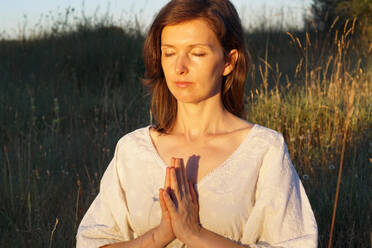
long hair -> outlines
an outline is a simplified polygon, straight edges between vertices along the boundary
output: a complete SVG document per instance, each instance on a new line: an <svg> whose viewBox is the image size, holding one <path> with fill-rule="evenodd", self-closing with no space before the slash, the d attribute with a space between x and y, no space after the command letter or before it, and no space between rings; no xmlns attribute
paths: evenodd
<svg viewBox="0 0 372 248"><path fill-rule="evenodd" d="M148 88L152 97L151 109L153 118L156 123L155 127L157 131L165 133L172 129L177 115L177 101L168 88L165 79L161 64L161 35L163 28L167 25L172 25L198 18L201 18L207 22L219 41L224 51L225 60L227 60L229 52L233 49L238 50L238 58L235 64L234 70L228 75L223 77L221 93L222 93L222 101L225 108L236 116L243 117L244 113L244 88L250 63L250 57L248 52L245 47L243 35L243 31L239 16L233 4L228 0L173 0L163 7L155 18L151 26L145 41L143 52L143 57L146 70L143 82Z"/></svg>

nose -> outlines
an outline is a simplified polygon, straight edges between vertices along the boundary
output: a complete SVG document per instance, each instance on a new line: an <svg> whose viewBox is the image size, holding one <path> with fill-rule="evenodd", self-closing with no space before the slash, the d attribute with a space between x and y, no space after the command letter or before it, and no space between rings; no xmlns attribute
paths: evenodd
<svg viewBox="0 0 372 248"><path fill-rule="evenodd" d="M184 55L179 55L176 61L175 70L176 73L180 75L185 74L188 72L187 61L187 57Z"/></svg>

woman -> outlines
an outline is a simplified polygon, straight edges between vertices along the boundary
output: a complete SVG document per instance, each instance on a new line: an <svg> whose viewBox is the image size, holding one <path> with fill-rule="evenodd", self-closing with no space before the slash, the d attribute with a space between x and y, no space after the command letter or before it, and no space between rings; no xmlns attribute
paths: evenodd
<svg viewBox="0 0 372 248"><path fill-rule="evenodd" d="M152 112L157 125L139 129L124 136L117 144L114 157L103 176L99 193L81 222L77 236L77 247L317 247L317 225L304 189L291 163L283 137L278 132L243 120L244 107L243 94L249 60L244 45L242 28L236 10L228 0L172 0L160 11L150 29L144 48L144 58L146 67L145 84L150 88L152 95Z"/></svg>

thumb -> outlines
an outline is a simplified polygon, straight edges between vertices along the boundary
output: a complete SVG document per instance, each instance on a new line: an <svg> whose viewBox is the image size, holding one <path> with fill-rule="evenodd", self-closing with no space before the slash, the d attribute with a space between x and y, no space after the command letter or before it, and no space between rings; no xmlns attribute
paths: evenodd
<svg viewBox="0 0 372 248"><path fill-rule="evenodd" d="M162 212L163 213L164 213L168 212L167 205L166 207L165 201L163 197L163 189L159 189L159 201Z"/></svg>

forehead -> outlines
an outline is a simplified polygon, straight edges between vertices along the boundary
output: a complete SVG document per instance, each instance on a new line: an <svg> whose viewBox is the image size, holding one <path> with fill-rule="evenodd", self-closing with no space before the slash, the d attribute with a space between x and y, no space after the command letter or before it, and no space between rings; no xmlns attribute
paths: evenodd
<svg viewBox="0 0 372 248"><path fill-rule="evenodd" d="M206 20L200 19L195 19L187 21L172 25L168 25L163 28L161 35L161 45L170 45L175 46L179 45L196 44L205 44L214 46L218 46L220 43L217 37L214 32L210 27Z"/></svg>

